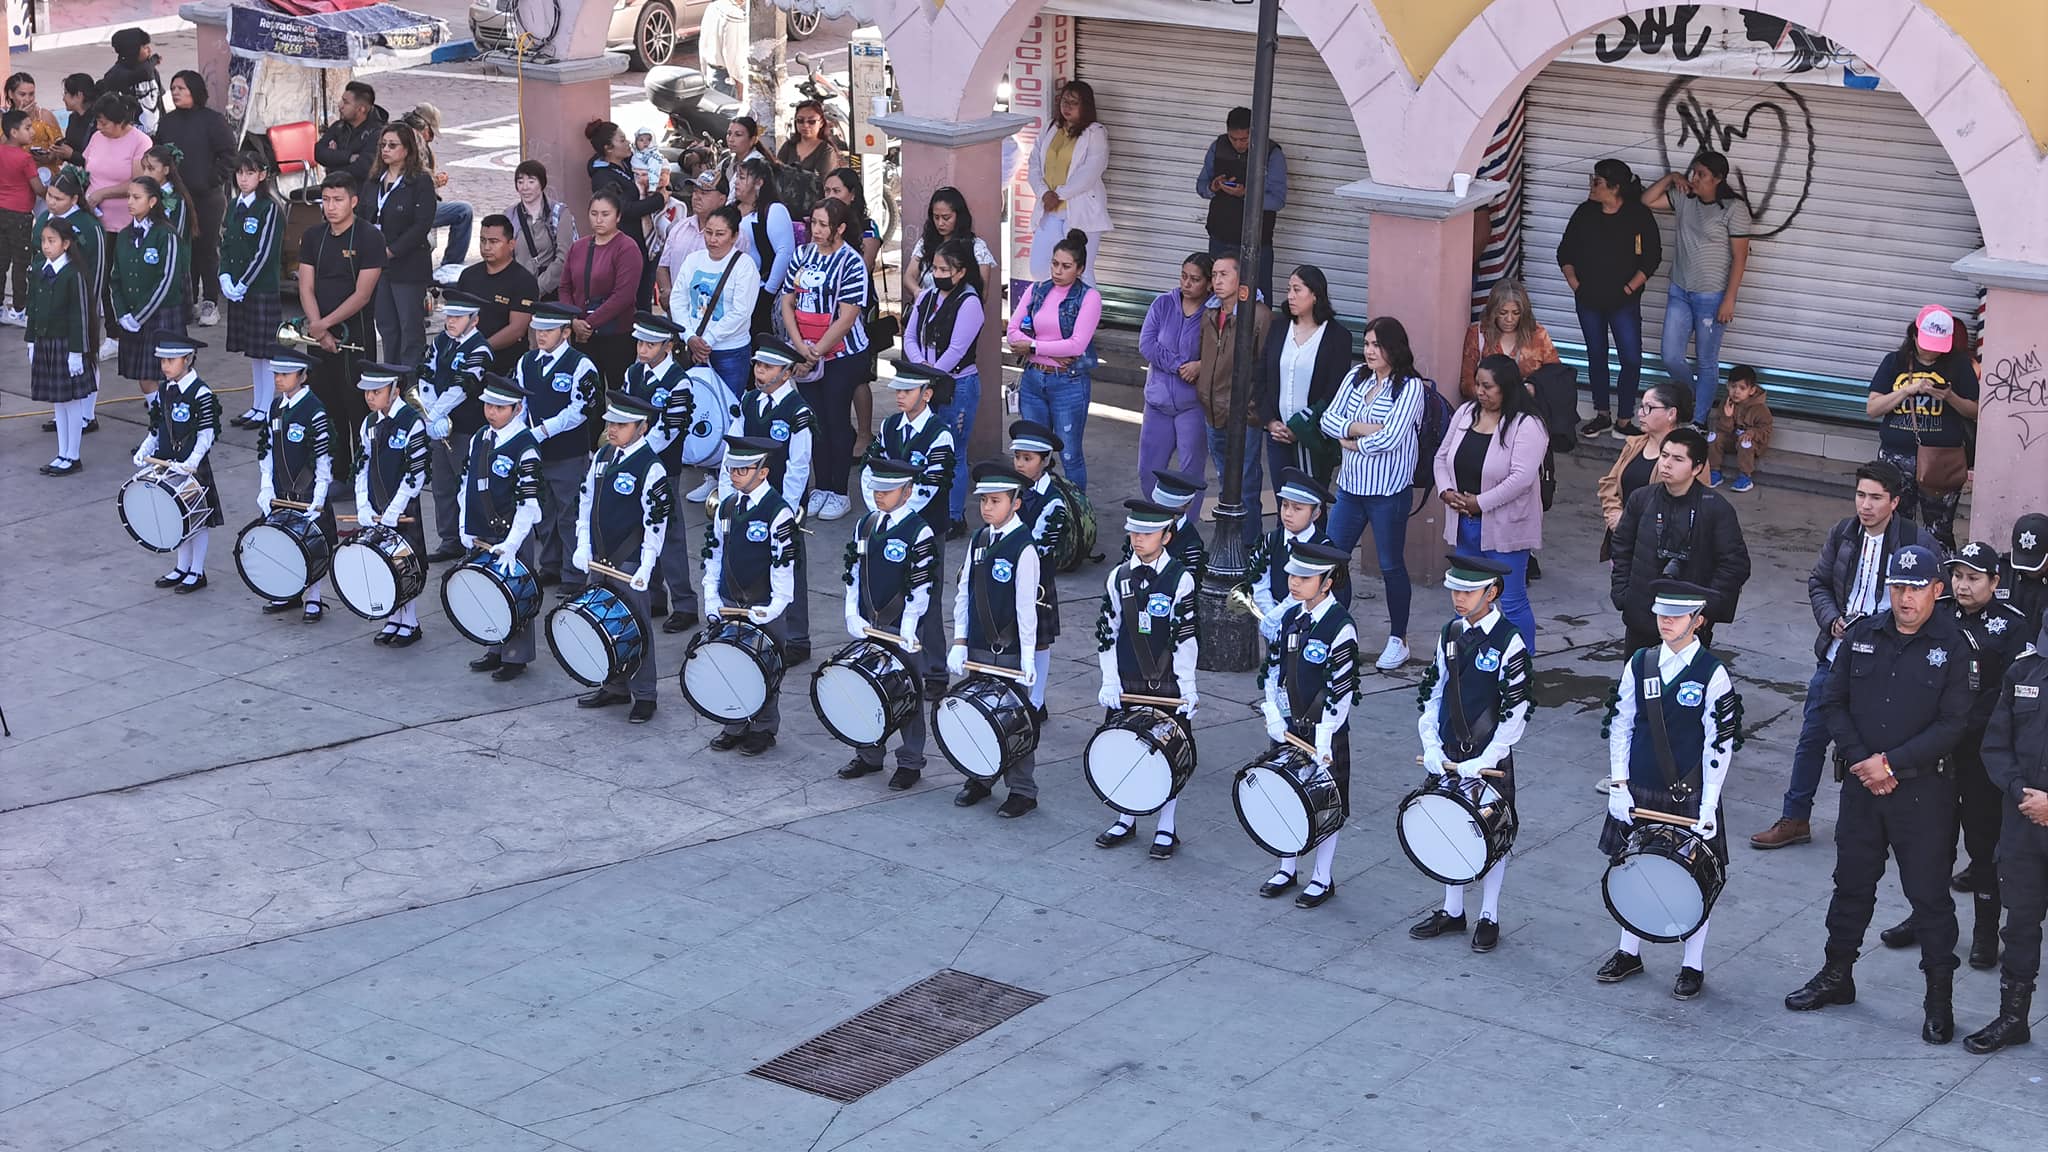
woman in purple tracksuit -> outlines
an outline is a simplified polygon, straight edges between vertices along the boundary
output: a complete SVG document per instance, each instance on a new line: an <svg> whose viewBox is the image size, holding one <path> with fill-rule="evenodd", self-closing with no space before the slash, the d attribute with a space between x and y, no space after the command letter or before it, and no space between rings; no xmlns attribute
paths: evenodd
<svg viewBox="0 0 2048 1152"><path fill-rule="evenodd" d="M1159 295L1150 307L1141 329L1140 348L1147 365L1145 404L1140 431L1138 470L1141 489L1149 489L1153 473L1173 466L1200 476L1207 467L1207 423L1194 383L1199 368L1202 313L1210 294L1211 256L1193 252L1182 264L1178 289ZM1190 517L1199 516L1202 498L1198 493L1188 511Z"/></svg>

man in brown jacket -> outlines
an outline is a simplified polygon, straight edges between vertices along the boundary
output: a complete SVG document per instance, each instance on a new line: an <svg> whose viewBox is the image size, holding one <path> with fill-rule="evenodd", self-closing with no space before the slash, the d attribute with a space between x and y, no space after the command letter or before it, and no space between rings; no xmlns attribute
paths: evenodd
<svg viewBox="0 0 2048 1152"><path fill-rule="evenodd" d="M1202 316L1197 393L1206 415L1208 448L1219 483L1225 472L1227 445L1225 429L1232 397L1236 358L1240 354L1236 304L1250 289L1240 283L1238 256L1223 255L1215 257L1211 285L1213 295ZM1250 350L1253 372L1246 395L1238 400L1245 408L1245 441L1243 467L1244 539L1248 547L1260 537L1260 514L1262 506L1262 462L1267 434L1257 415L1257 402L1261 392L1260 372L1273 313L1261 300L1252 311L1254 323Z"/></svg>

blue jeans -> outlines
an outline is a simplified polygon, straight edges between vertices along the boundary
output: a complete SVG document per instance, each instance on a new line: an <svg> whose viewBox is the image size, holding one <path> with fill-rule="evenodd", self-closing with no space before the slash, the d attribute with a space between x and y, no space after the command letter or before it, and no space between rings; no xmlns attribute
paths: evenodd
<svg viewBox="0 0 2048 1152"><path fill-rule="evenodd" d="M1405 565L1405 540L1411 495L1405 490L1388 496L1362 496L1340 489L1335 494L1335 504L1330 514L1328 531L1335 547L1348 554L1356 548L1368 524L1372 531L1387 600L1392 636L1404 639L1409 620L1412 589Z"/></svg>
<svg viewBox="0 0 2048 1152"><path fill-rule="evenodd" d="M752 383L752 349L749 344L726 350L713 349L710 353L707 365L732 392L735 399L744 398Z"/></svg>
<svg viewBox="0 0 2048 1152"><path fill-rule="evenodd" d="M441 263L445 265L461 265L466 261L470 249L474 216L472 206L465 202L443 200L438 204L432 226L436 228L445 227L449 229L447 243Z"/></svg>
<svg viewBox="0 0 2048 1152"><path fill-rule="evenodd" d="M1481 547L1481 520L1460 514L1458 526L1458 548L1461 552L1499 561L1510 567L1498 606L1503 615L1521 632L1523 640L1533 658L1536 640L1536 623L1528 593L1526 571L1529 554L1528 550L1504 551L1487 550Z"/></svg>
<svg viewBox="0 0 2048 1152"><path fill-rule="evenodd" d="M1673 284L1669 289L1661 342L1661 358L1668 374L1675 380L1687 383L1694 388L1692 423L1704 424L1712 408L1719 381L1719 351L1724 329L1717 318L1725 294L1721 292L1703 293L1686 291ZM1696 366L1688 363L1686 353L1689 340L1696 346Z"/></svg>
<svg viewBox="0 0 2048 1152"><path fill-rule="evenodd" d="M1067 479L1079 489L1086 491L1086 469L1083 440L1092 387L1090 372L1092 365L1084 356L1070 371L1058 372L1035 365L1025 368L1020 381L1020 417L1050 427L1063 441L1064 447L1060 454L1062 466Z"/></svg>
<svg viewBox="0 0 2048 1152"><path fill-rule="evenodd" d="M1243 523L1242 538L1248 546L1260 537L1262 501L1262 442L1266 436L1264 428L1248 425L1246 429L1242 472L1243 476L1241 501L1246 513ZM1227 437L1225 429L1205 427L1209 457L1219 481L1216 499L1221 500L1222 480L1226 469Z"/></svg>
<svg viewBox="0 0 2048 1152"><path fill-rule="evenodd" d="M970 484L970 442L980 399L981 389L977 370L970 368L964 374L956 376L952 399L948 405L934 405L933 409L952 431L956 454L956 465L949 501L950 524L965 524L965 500Z"/></svg>
<svg viewBox="0 0 2048 1152"><path fill-rule="evenodd" d="M1587 352L1589 377L1596 411L1618 416L1621 421L1632 421L1638 391L1642 356L1641 294L1630 295L1617 309L1606 311L1579 306L1577 314ZM1611 408L1608 358L1610 334L1619 359L1619 409Z"/></svg>
<svg viewBox="0 0 2048 1152"><path fill-rule="evenodd" d="M1791 782L1783 798L1781 814L1784 819L1809 820L1832 738L1822 708L1823 699L1831 665L1824 661L1819 663L1806 691L1802 723L1793 753Z"/></svg>

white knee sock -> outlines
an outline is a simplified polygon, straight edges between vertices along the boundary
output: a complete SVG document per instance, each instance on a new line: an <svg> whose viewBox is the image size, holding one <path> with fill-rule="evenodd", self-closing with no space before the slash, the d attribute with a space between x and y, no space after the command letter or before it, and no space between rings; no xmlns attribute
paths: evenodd
<svg viewBox="0 0 2048 1152"><path fill-rule="evenodd" d="M1311 883L1320 883L1327 888L1333 884L1332 865L1337 843L1340 833L1333 833L1318 845L1311 879Z"/></svg>
<svg viewBox="0 0 2048 1152"><path fill-rule="evenodd" d="M1276 864L1275 879L1282 876L1291 877L1297 873L1298 865L1298 858L1290 855L1280 858Z"/></svg>
<svg viewBox="0 0 2048 1152"><path fill-rule="evenodd" d="M1463 915L1465 910L1465 894L1463 885L1446 885L1443 906L1443 910L1446 915L1456 918Z"/></svg>
<svg viewBox="0 0 2048 1152"><path fill-rule="evenodd" d="M250 404L251 410L261 413L268 413L275 395L275 383L274 372L268 360L252 360L252 396Z"/></svg>
<svg viewBox="0 0 2048 1152"><path fill-rule="evenodd" d="M1502 858L1483 876L1481 918L1499 923L1499 897L1508 861Z"/></svg>
<svg viewBox="0 0 2048 1152"><path fill-rule="evenodd" d="M306 605L316 605L321 603L321 585L316 582L307 587L303 595L302 603Z"/></svg>
<svg viewBox="0 0 2048 1152"><path fill-rule="evenodd" d="M397 611L393 618L394 622L402 628L418 628L418 622L415 601L409 601Z"/></svg>
<svg viewBox="0 0 2048 1152"><path fill-rule="evenodd" d="M191 547L191 541L187 540L179 544L174 555L174 572L182 573L191 571L190 561Z"/></svg>
<svg viewBox="0 0 2048 1152"><path fill-rule="evenodd" d="M60 453L68 459L77 460L82 458L82 443L83 427L88 418L86 414L90 402L87 398L68 402L58 407Z"/></svg>
<svg viewBox="0 0 2048 1152"><path fill-rule="evenodd" d="M188 541L190 562L186 569L190 573L204 575L210 532L210 528L199 528Z"/></svg>
<svg viewBox="0 0 2048 1152"><path fill-rule="evenodd" d="M1178 799L1170 799L1160 811L1158 815L1157 832L1162 833L1173 833L1176 827L1175 822L1175 813Z"/></svg>
<svg viewBox="0 0 2048 1152"><path fill-rule="evenodd" d="M96 412L97 390L83 398L83 413L85 422L90 422L95 416Z"/></svg>
<svg viewBox="0 0 2048 1152"><path fill-rule="evenodd" d="M1035 679L1030 691L1030 701L1033 707L1043 707L1050 664L1050 649L1036 651L1034 659Z"/></svg>
<svg viewBox="0 0 2048 1152"><path fill-rule="evenodd" d="M1626 930L1622 930L1618 946L1618 950L1631 956L1639 956L1640 946L1640 939Z"/></svg>
<svg viewBox="0 0 2048 1152"><path fill-rule="evenodd" d="M1703 922L1697 931L1685 941L1683 965L1703 972L1703 956L1709 928L1711 923L1710 919Z"/></svg>

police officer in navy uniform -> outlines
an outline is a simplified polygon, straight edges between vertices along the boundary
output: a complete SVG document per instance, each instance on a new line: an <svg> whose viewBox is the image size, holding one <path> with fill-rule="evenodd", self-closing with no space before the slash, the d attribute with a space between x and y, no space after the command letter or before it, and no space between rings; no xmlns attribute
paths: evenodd
<svg viewBox="0 0 2048 1152"><path fill-rule="evenodd" d="M552 303L537 304L528 330L534 347L519 360L517 383L528 398L527 421L531 432L541 444L544 478L543 515L539 535L540 583L544 586L561 584L563 599L580 590L584 575L568 565L579 529L576 521L578 496L592 458L585 426L604 384L596 364L570 344L570 324L583 316L579 310Z"/></svg>
<svg viewBox="0 0 2048 1152"><path fill-rule="evenodd" d="M1720 801L1732 755L1739 741L1741 702L1722 663L1708 649L1703 637L1714 590L1699 584L1667 579L1653 582L1648 591L1660 644L1635 650L1622 669L1603 733L1609 740L1608 818L1603 825L1599 849L1611 859L1626 849L1637 808L1693 819L1691 830L1706 841L1725 867L1728 857ZM1672 994L1681 1001L1699 996L1704 984L1704 949L1711 923L1710 917L1685 939L1685 954ZM1639 938L1624 926L1616 952L1594 974L1599 983L1617 983L1644 970Z"/></svg>
<svg viewBox="0 0 2048 1152"><path fill-rule="evenodd" d="M1348 554L1333 547L1306 543L1295 548L1287 566L1293 602L1283 616L1277 638L1270 646L1262 675L1264 694L1263 712L1268 736L1278 746L1290 735L1310 743L1337 783L1343 813L1348 819L1350 752L1349 710L1358 696L1357 634L1349 613L1334 597L1334 570L1348 562ZM1297 907L1316 908L1334 894L1333 859L1340 832L1333 832L1318 844L1311 879L1294 901ZM1275 874L1258 889L1262 897L1276 897L1295 886L1298 861L1292 856L1281 858Z"/></svg>
<svg viewBox="0 0 2048 1152"><path fill-rule="evenodd" d="M2000 796L2003 822L1998 848L1999 888L2006 912L1999 1015L1964 1041L1969 1052L1983 1054L2029 1042L2032 995L2039 971L2043 920L2048 914L2048 699L2048 629L2044 629L2012 664L1995 697L1982 744L1983 766Z"/></svg>
<svg viewBox="0 0 2048 1152"><path fill-rule="evenodd" d="M1533 704L1530 694L1531 656L1524 637L1497 607L1510 566L1489 557L1454 552L1448 556L1444 585L1451 593L1456 617L1440 632L1435 657L1420 691L1421 715L1418 725L1424 768L1432 786L1441 786L1446 773L1453 773L1467 787L1475 787L1492 770L1502 774L1489 779L1509 806L1515 802L1513 747L1524 733ZM1499 898L1508 861L1503 857L1481 876L1482 906L1470 946L1475 952L1490 952L1499 942ZM1420 940L1466 931L1465 884L1446 885L1444 906L1410 928L1409 937ZM1304 473L1290 469L1283 473L1283 500L1289 484L1310 479Z"/></svg>
<svg viewBox="0 0 2048 1152"><path fill-rule="evenodd" d="M1043 698L1050 669L1050 648L1061 632L1055 561L1065 533L1072 530L1071 512L1053 481L1050 463L1063 448L1063 439L1043 424L1022 420L1011 423L1009 447L1015 469L1027 482L1021 493L1020 517L1031 530L1039 555L1036 645L1030 701L1042 726L1047 720Z"/></svg>
<svg viewBox="0 0 2048 1152"><path fill-rule="evenodd" d="M788 440L748 437L727 437L723 468L729 492L721 501L707 528L704 579L704 605L707 628L719 625L723 608L745 609L749 620L764 629L782 652L789 648L789 612L801 598L798 524L795 512L771 477ZM737 748L744 756L757 756L775 746L779 729L779 697L770 693L762 711L749 719L725 724L709 746L718 752Z"/></svg>
<svg viewBox="0 0 2048 1152"><path fill-rule="evenodd" d="M886 641L912 673L919 703L901 729L896 769L887 784L893 790L905 790L917 783L925 763L924 684L928 651L918 640L925 619L932 614L937 591L938 535L912 505L912 491L923 474L921 465L885 456L868 459L863 484L874 510L860 517L847 550L845 617L847 632L854 640L866 640L870 629L900 638L900 642ZM837 772L840 779L855 779L881 770L884 747L876 745L857 747L853 760Z"/></svg>
<svg viewBox="0 0 2048 1152"><path fill-rule="evenodd" d="M1954 751L1968 724L1973 699L1974 651L1966 633L1935 604L1943 585L1940 558L1923 546L1909 545L1892 554L1886 572L1892 607L1860 620L1846 631L1828 677L1824 706L1836 750L1837 778L1844 786L1836 826L1837 861L1833 895L1827 915L1826 959L1818 974L1784 1000L1789 1010L1806 1011L1855 1002L1853 971L1871 915L1888 851L1897 860L1902 888L1911 904L1925 983L1923 1041L1946 1045L1953 1037L1952 985L1958 927L1948 883L1955 835Z"/></svg>
<svg viewBox="0 0 2048 1152"><path fill-rule="evenodd" d="M1259 539L1247 564L1247 589L1261 616L1260 636L1269 642L1277 635L1279 622L1289 604L1286 563L1296 545L1311 543L1326 545L1333 543L1319 521L1332 501L1328 491L1303 470L1287 467L1277 475L1279 524ZM1347 566L1338 568L1334 592L1340 603L1349 604L1350 594Z"/></svg>
<svg viewBox="0 0 2048 1152"><path fill-rule="evenodd" d="M2026 619L2028 635L2034 635L2043 625L2044 611L2048 611L2048 514L2033 512L2018 517L2012 530L2008 564L2011 570L2011 578L2007 586L2000 589L1999 596L2021 611Z"/></svg>
<svg viewBox="0 0 2048 1152"><path fill-rule="evenodd" d="M464 455L476 431L485 425L480 398L484 372L491 367L494 355L476 317L486 302L465 292L451 290L443 293L444 329L427 342L418 371L419 396L432 445L432 492L440 546L428 559L436 561L459 559L464 553L459 541Z"/></svg>
<svg viewBox="0 0 2048 1152"><path fill-rule="evenodd" d="M1027 478L1009 466L991 462L975 466L972 482L985 525L972 535L958 577L953 605L953 638L948 657L948 671L955 677L965 676L967 661L1014 670L1019 675L1010 685L1026 703L1036 672L1040 554L1033 533L1020 514ZM1009 792L997 815L1012 819L1036 809L1035 748L1007 766L1003 777ZM970 777L954 799L955 806L968 807L991 795L989 787Z"/></svg>
<svg viewBox="0 0 2048 1152"><path fill-rule="evenodd" d="M465 447L466 463L461 490L459 537L466 549L484 549L500 572L509 574L515 561L531 572L538 572L538 545L533 534L541 519L544 478L539 446L524 420L525 397L512 380L487 372L480 389L480 406L485 426L475 432ZM489 646L483 656L468 663L471 671L492 673L492 679L505 683L520 676L535 656L535 620L521 626L499 644Z"/></svg>
<svg viewBox="0 0 2048 1152"><path fill-rule="evenodd" d="M1124 694L1182 700L1172 715L1193 748L1192 718L1199 699L1196 682L1198 636L1195 609L1196 585L1192 573L1170 554L1172 525L1180 518L1177 511L1151 501L1128 499L1125 525L1130 556L1108 573L1096 634L1102 682L1097 701L1111 716L1125 707ZM1159 812L1150 855L1153 859L1169 859L1177 850L1176 798L1168 799ZM1094 840L1099 848L1112 848L1132 839L1137 817L1126 813Z"/></svg>
<svg viewBox="0 0 2048 1152"><path fill-rule="evenodd" d="M259 493L257 503L259 514L269 516L273 500L280 499L311 506L301 514L315 518L331 552L337 540L337 525L329 497L334 478L333 435L326 410L308 384L316 353L281 351L269 361L277 391L258 440ZM274 615L302 605L302 621L316 624L324 618L320 582L314 581L299 598L266 602L262 611Z"/></svg>
<svg viewBox="0 0 2048 1152"><path fill-rule="evenodd" d="M682 472L682 445L694 417L694 391L687 386L687 368L672 355L681 332L666 318L654 312L638 312L631 331L636 343L636 358L613 390L626 392L645 400L660 414L646 435L672 482L671 516L652 596L652 614L665 617L661 631L672 634L686 630L699 622L697 598L690 574L690 548L685 515L686 501L673 489Z"/></svg>
<svg viewBox="0 0 2048 1152"><path fill-rule="evenodd" d="M899 363L890 382L899 410L886 418L870 449L870 461L884 457L908 462L920 470L909 496L910 506L935 532L934 571L942 577L946 569L945 545L950 527L950 494L957 481L959 450L948 422L931 410L933 396L941 387L950 395L955 383L950 375L925 366ZM920 643L933 654L945 647L943 613L931 610L922 617ZM946 690L944 664L932 660L927 666L926 696L934 698Z"/></svg>
<svg viewBox="0 0 2048 1152"><path fill-rule="evenodd" d="M589 574L590 585L609 589L624 602L637 620L643 640L641 660L623 676L578 699L579 707L594 708L630 701L629 723L648 722L656 711L656 674L649 592L669 521L671 495L666 472L645 435L659 415L651 404L633 395L613 396L603 415L607 446L595 455L581 486L574 568ZM593 561L630 575L624 580L590 568Z"/></svg>
<svg viewBox="0 0 2048 1152"><path fill-rule="evenodd" d="M793 382L795 364L801 359L789 345L766 333L756 335L753 362L753 387L739 398L741 408L740 437L774 442L781 450L769 458L769 481L800 524L804 517L810 485L817 417ZM809 659L811 643L808 607L808 564L800 533L794 541L794 594L784 624L787 636L784 646L785 668L798 666ZM729 497L733 489L729 479L721 480L720 497Z"/></svg>

